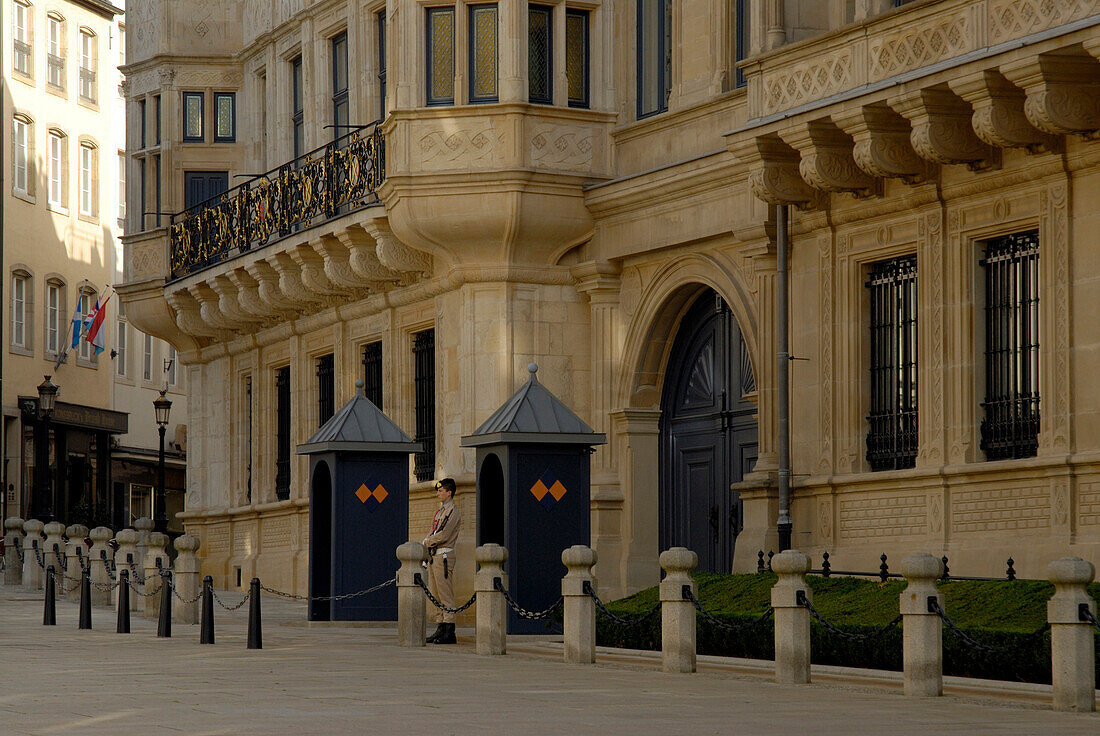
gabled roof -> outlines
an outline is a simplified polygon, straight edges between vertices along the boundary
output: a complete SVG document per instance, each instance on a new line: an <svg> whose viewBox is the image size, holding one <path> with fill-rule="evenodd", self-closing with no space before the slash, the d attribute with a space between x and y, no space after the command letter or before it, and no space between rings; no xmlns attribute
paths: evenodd
<svg viewBox="0 0 1100 736"><path fill-rule="evenodd" d="M528 366L530 374L528 381L507 401L470 435L462 438L461 445L468 447L507 443L564 444L596 445L606 443L606 436L594 431L559 399L536 379L537 365L533 363Z"/></svg>
<svg viewBox="0 0 1100 736"><path fill-rule="evenodd" d="M305 443L297 446L297 455L308 455L334 451L383 452L418 452L422 450L420 443L415 442L367 398L362 390L363 381L356 381L356 395L339 410Z"/></svg>

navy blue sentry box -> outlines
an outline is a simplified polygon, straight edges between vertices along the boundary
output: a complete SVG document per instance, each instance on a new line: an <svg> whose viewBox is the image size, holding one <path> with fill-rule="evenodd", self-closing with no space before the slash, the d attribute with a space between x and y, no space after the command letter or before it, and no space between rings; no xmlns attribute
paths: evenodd
<svg viewBox="0 0 1100 736"><path fill-rule="evenodd" d="M421 448L364 396L358 380L356 395L304 444L297 446L297 454L310 456L309 603L308 618L312 621L392 621L397 619L397 592L394 585L373 593L338 601L320 601L313 598L345 595L371 588L394 576L399 565L394 550L408 539L409 477L409 455Z"/></svg>
<svg viewBox="0 0 1100 736"><path fill-rule="evenodd" d="M472 434L462 438L462 446L476 448L478 545L497 542L508 549L509 555L505 567L509 591L518 605L530 611L540 611L552 605L561 596L561 580L566 571L560 559L563 550L573 545L591 545L590 498L590 458L592 446L606 443L605 435L596 433L536 379L537 366L531 363L529 380L501 407ZM535 634L548 632L545 622L522 619L509 609L507 628L508 634Z"/></svg>

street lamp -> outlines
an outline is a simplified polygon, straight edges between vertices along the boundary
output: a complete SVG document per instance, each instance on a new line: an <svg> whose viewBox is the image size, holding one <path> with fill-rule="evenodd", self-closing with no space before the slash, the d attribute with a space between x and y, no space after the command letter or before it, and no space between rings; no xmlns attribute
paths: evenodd
<svg viewBox="0 0 1100 736"><path fill-rule="evenodd" d="M51 375L46 375L43 382L37 387L39 398L39 409L43 422L42 430L44 437L41 447L42 451L40 456L36 458L36 484L38 488L37 494L41 504L37 514L42 521L49 522L53 520L53 495L52 480L49 461L49 449L50 435L49 420L54 409L59 387L51 382Z"/></svg>
<svg viewBox="0 0 1100 736"><path fill-rule="evenodd" d="M155 530L162 533L166 533L167 527L165 486L165 434L172 402L165 396L167 389L159 391L159 398L153 401L156 422L158 426L159 436L158 483L154 501L154 514Z"/></svg>

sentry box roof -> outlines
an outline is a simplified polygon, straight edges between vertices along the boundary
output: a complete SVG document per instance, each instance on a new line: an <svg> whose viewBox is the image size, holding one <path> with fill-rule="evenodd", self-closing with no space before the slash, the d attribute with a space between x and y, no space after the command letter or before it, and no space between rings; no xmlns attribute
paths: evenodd
<svg viewBox="0 0 1100 736"><path fill-rule="evenodd" d="M423 451L421 444L413 440L368 399L362 389L363 381L356 381L356 394L340 409L305 443L297 446L296 455L310 455L334 451L383 452L406 452L411 453Z"/></svg>

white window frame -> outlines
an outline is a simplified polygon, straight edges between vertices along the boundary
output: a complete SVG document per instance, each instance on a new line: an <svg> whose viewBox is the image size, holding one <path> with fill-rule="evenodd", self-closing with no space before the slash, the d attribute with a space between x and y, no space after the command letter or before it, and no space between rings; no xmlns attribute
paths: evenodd
<svg viewBox="0 0 1100 736"><path fill-rule="evenodd" d="M48 136L49 146L48 191L48 203L57 206L63 206L63 169L64 137L54 132L50 132Z"/></svg>
<svg viewBox="0 0 1100 736"><path fill-rule="evenodd" d="M144 333L143 357L143 371L142 376L144 381L151 382L152 378L153 339L152 335Z"/></svg>
<svg viewBox="0 0 1100 736"><path fill-rule="evenodd" d="M167 386L176 386L177 382L177 371L176 366L177 354L175 349L172 345L168 344L168 361L169 361L166 373L167 375Z"/></svg>
<svg viewBox="0 0 1100 736"><path fill-rule="evenodd" d="M29 7L23 3L17 0L13 2L13 40L24 44L30 48L28 29L28 15ZM12 64L15 71L30 76L33 71L33 58L30 51L24 52L13 47L13 55ZM25 68L20 69L16 60L22 57Z"/></svg>
<svg viewBox="0 0 1100 736"><path fill-rule="evenodd" d="M47 15L47 55L56 57L61 60L59 71L60 78L55 82L48 74L54 70L47 57L47 83L59 89L65 89L65 68L63 52L63 20L52 15Z"/></svg>
<svg viewBox="0 0 1100 736"><path fill-rule="evenodd" d="M117 319L116 342L116 374L121 377L127 376L127 365L128 325L123 312L120 308Z"/></svg>
<svg viewBox="0 0 1100 736"><path fill-rule="evenodd" d="M28 131L29 125L25 121L18 118L13 118L13 188L17 191L27 195L29 186L28 177Z"/></svg>
<svg viewBox="0 0 1100 736"><path fill-rule="evenodd" d="M80 75L80 96L87 101L95 102L97 98L96 91L96 58L97 54L96 37L93 33L85 30L80 30L81 46L80 71L87 72L91 75L88 88L85 90L85 81L88 77Z"/></svg>
<svg viewBox="0 0 1100 736"><path fill-rule="evenodd" d="M17 273L12 275L11 286L11 342L14 347L27 349L26 313L26 299L29 279L24 274Z"/></svg>
<svg viewBox="0 0 1100 736"><path fill-rule="evenodd" d="M119 182L118 195L118 212L117 217L121 225L125 218L126 214L126 155L124 151L118 151L118 178Z"/></svg>
<svg viewBox="0 0 1100 736"><path fill-rule="evenodd" d="M91 361L94 355L92 345L85 338L87 333L82 329L82 334L79 341L78 354L79 359L87 362ZM90 311L95 303L94 298L95 294L91 292L85 291L81 293L81 314L82 320L86 320Z"/></svg>
<svg viewBox="0 0 1100 736"><path fill-rule="evenodd" d="M60 336L61 332L60 321L62 312L61 307L61 285L54 283L47 283L46 290L46 340L45 349L47 354L58 355L60 348Z"/></svg>
<svg viewBox="0 0 1100 736"><path fill-rule="evenodd" d="M95 149L90 144L80 144L80 214L91 217L95 215L94 197Z"/></svg>

